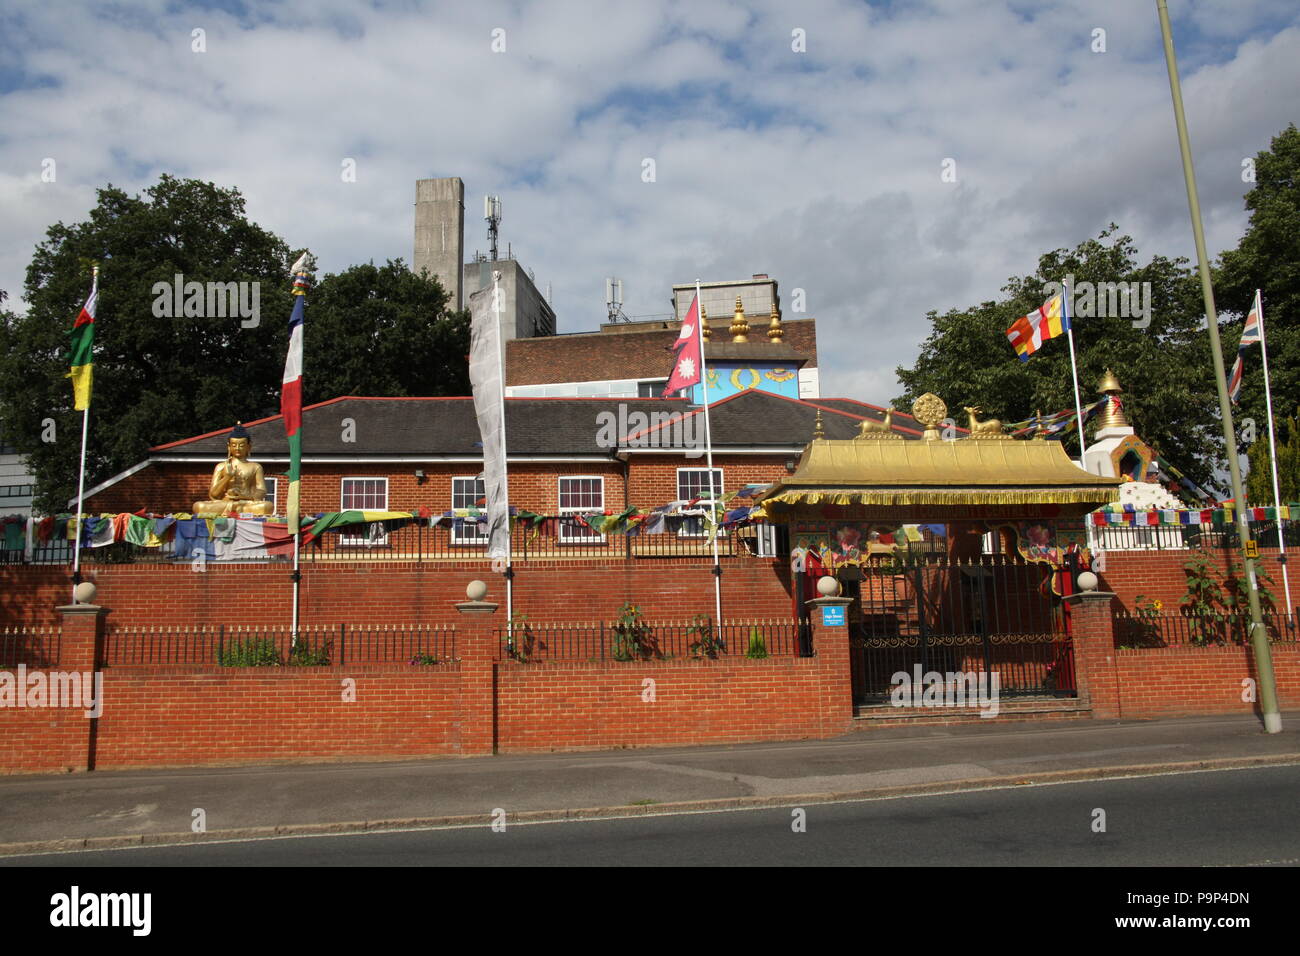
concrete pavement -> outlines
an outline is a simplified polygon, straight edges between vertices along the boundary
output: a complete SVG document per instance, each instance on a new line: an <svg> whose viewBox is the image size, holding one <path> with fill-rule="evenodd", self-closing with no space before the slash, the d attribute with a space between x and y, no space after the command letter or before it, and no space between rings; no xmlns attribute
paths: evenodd
<svg viewBox="0 0 1300 956"><path fill-rule="evenodd" d="M1195 768L1300 763L1300 715L1284 715L1284 733L1265 736L1252 716L1149 721L1080 721L879 729L826 741L387 762L177 770L97 772L91 774L0 777L0 854L42 852L124 844L161 843L292 832L347 831L489 820L498 807L512 820L653 813L675 808L780 805L876 795L949 791L1055 780L1076 780ZM193 832L199 810L207 832Z"/></svg>

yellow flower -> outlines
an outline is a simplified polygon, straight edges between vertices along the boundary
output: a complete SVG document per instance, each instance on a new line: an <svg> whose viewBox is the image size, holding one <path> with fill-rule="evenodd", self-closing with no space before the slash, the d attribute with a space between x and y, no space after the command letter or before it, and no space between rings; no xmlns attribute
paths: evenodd
<svg viewBox="0 0 1300 956"><path fill-rule="evenodd" d="M1163 610L1163 602L1158 599L1152 601L1151 606L1157 611Z"/></svg>

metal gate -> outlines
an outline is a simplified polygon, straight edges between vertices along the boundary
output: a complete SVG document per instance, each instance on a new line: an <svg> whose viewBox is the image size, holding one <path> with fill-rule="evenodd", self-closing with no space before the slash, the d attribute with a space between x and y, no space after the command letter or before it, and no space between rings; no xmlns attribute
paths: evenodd
<svg viewBox="0 0 1300 956"><path fill-rule="evenodd" d="M1075 697L1074 659L1061 604L1049 587L1049 567L1018 561L1001 554L974 560L954 561L941 556L913 564L901 563L840 569L844 596L854 599L849 609L851 670L855 704L869 705L888 702L900 671L912 678L937 672L951 685L955 675L982 675L990 688L995 674L1000 697L1049 695Z"/></svg>

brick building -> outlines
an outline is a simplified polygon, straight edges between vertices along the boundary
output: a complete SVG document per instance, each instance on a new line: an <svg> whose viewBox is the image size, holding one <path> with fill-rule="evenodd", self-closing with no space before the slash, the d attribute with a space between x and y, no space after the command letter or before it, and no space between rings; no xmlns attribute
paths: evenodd
<svg viewBox="0 0 1300 956"><path fill-rule="evenodd" d="M562 514L566 511L619 511L629 506L647 508L707 495L709 484L703 446L703 411L680 399L511 398L506 401L511 504L537 513ZM347 510L449 510L472 507L482 495L482 452L471 398L389 398L343 397L304 408L302 508L307 513ZM788 473L813 433L819 413L828 438L848 438L858 433L864 421L881 421L884 409L849 399L799 400L753 389L710 404L715 474L713 484L719 493L733 492L745 485L770 482ZM95 513L147 510L156 513L188 511L195 501L207 498L213 467L225 458L228 429L154 447L143 462L86 491L86 511ZM252 439L252 458L265 466L269 497L278 501L289 454L280 416L244 424ZM921 431L909 415L895 412L891 427L904 438L917 438Z"/></svg>

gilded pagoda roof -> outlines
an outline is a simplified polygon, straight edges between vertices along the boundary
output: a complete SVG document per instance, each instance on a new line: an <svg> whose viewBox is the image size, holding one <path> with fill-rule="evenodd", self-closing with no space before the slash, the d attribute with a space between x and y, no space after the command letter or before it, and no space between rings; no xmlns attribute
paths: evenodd
<svg viewBox="0 0 1300 956"><path fill-rule="evenodd" d="M826 505L903 506L950 505L1087 505L1094 507L1117 500L1120 479L1091 474L1074 463L1057 441L1015 439L1004 435L943 440L892 440L865 433L852 440L813 439L806 447L793 475L772 485L760 501L768 518L779 518L803 506Z"/></svg>

